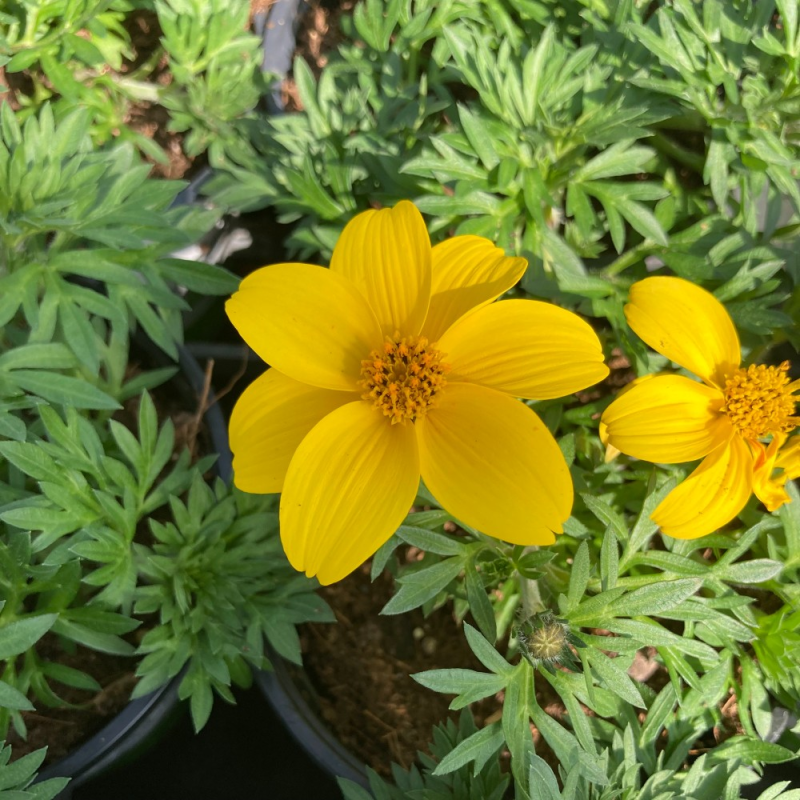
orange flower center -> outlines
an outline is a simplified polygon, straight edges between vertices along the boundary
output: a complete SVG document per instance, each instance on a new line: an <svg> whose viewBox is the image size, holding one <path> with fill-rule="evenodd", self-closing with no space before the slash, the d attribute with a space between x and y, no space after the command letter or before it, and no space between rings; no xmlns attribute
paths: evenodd
<svg viewBox="0 0 800 800"><path fill-rule="evenodd" d="M755 440L770 434L787 433L797 426L800 418L794 416L796 400L793 395L797 388L797 382L791 383L787 373L790 365L787 360L778 367L759 365L754 365L736 370L726 381L722 410L729 418L736 429L744 438Z"/></svg>
<svg viewBox="0 0 800 800"><path fill-rule="evenodd" d="M390 418L392 424L414 421L425 414L436 403L436 396L446 384L445 375L451 367L441 360L441 354L430 346L427 338L414 336L402 338L398 332L392 337L388 337L381 350L373 350L368 359L363 360L359 384L363 391L362 398L373 401L375 406Z"/></svg>

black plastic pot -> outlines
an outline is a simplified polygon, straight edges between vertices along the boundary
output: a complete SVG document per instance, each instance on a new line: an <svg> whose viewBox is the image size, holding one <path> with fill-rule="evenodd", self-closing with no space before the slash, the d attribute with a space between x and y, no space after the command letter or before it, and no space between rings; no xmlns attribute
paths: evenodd
<svg viewBox="0 0 800 800"><path fill-rule="evenodd" d="M346 778L366 788L368 784L365 765L345 748L325 725L320 716L307 701L284 660L270 649L268 655L273 665L273 672L262 671L255 674L255 681L288 731L318 765L332 776ZM308 684L308 694L313 696L313 690Z"/></svg>
<svg viewBox="0 0 800 800"><path fill-rule="evenodd" d="M132 701L102 729L70 754L40 771L37 781L58 777L70 777L70 782L59 796L60 800L69 800L74 789L115 768L131 761L155 744L170 728L184 709L178 698L178 687L184 675L180 674L170 682L148 695ZM232 458L229 446L226 421L219 407L211 394L208 401L213 403L205 413L204 420L210 437L212 450L220 455L213 470L225 480L230 480L232 473ZM185 393L198 396L204 387L204 373L196 360L184 347L179 350L180 374L186 381ZM152 355L154 361L158 361L156 353L165 358L150 342L138 342L137 347Z"/></svg>
<svg viewBox="0 0 800 800"><path fill-rule="evenodd" d="M277 0L268 9L255 15L254 26L256 34L262 36L263 50L262 72L283 78L290 71L296 43L296 32L302 15L308 7L305 0ZM281 81L277 80L273 85L270 93L263 98L266 111L271 114L282 113L284 109L282 100Z"/></svg>

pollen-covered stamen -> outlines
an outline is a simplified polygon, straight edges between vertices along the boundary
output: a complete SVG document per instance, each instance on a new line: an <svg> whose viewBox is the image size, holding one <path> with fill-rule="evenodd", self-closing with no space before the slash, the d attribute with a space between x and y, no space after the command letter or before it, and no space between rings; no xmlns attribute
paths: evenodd
<svg viewBox="0 0 800 800"><path fill-rule="evenodd" d="M394 337L387 337L382 350L374 350L362 363L360 386L363 391L363 399L370 400L395 424L409 420L414 421L425 414L435 403L437 395L446 383L444 375L450 370L449 364L442 362L440 353L430 346L426 338L413 336L402 338L397 332Z"/></svg>
<svg viewBox="0 0 800 800"><path fill-rule="evenodd" d="M788 360L779 366L751 365L747 368L740 368L727 379L724 394L725 400L722 410L727 415L738 432L745 438L755 440L768 435L789 432L800 424L800 417L794 416L796 400L794 394L800 387L797 382L790 382L788 375L789 363Z"/></svg>

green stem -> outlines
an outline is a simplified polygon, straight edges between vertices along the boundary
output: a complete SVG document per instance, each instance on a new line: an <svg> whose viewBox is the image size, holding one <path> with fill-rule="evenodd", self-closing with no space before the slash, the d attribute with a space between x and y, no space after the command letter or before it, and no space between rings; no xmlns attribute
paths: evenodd
<svg viewBox="0 0 800 800"><path fill-rule="evenodd" d="M688 149L678 144L660 132L655 132L649 141L655 148L665 155L675 160L699 174L702 175L704 170L705 160L703 156Z"/></svg>
<svg viewBox="0 0 800 800"><path fill-rule="evenodd" d="M542 600L538 580L526 578L518 573L523 612L526 619L544 610L545 606ZM524 553L531 552L539 549L533 545L525 548Z"/></svg>
<svg viewBox="0 0 800 800"><path fill-rule="evenodd" d="M700 132L705 132L708 128L708 123L705 117L699 112L695 110L689 110L682 114L654 123L654 128Z"/></svg>
<svg viewBox="0 0 800 800"><path fill-rule="evenodd" d="M603 274L607 277L612 277L617 275L629 267L644 259L645 256L654 250L656 246L651 242L644 241L622 254L610 264L603 269Z"/></svg>

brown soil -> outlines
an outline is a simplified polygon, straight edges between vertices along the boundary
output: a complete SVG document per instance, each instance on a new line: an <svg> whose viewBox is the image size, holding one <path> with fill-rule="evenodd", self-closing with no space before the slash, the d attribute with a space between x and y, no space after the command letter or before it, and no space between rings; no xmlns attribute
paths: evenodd
<svg viewBox="0 0 800 800"><path fill-rule="evenodd" d="M164 163L157 162L148 156L144 156L145 160L152 164L151 176L172 179L181 179L191 171L196 159L183 152L183 134L166 129L171 117L166 109L158 104L142 101L130 103L123 122L130 128L151 139L162 148L168 160ZM147 62L156 59L161 48L160 38L162 34L157 15L152 11L141 9L132 12L125 20L125 27L131 38L132 59L125 61L121 71L124 75L133 73ZM163 86L168 86L172 79L167 57L162 51L152 72L147 78L148 82Z"/></svg>
<svg viewBox="0 0 800 800"><path fill-rule="evenodd" d="M57 637L47 635L36 648L40 657L80 670L92 676L103 687L99 693L76 689L50 680L51 687L59 697L74 707L68 708L50 708L42 706L35 712L21 712L27 728L27 739L21 739L13 729L9 730L8 742L12 747L14 760L42 747L48 747L45 763L51 763L62 758L95 733L127 704L137 680L132 670L134 666L131 658L100 653L77 645L74 653L65 653L58 643Z"/></svg>
<svg viewBox="0 0 800 800"><path fill-rule="evenodd" d="M328 53L336 49L345 38L341 30L339 21L342 15L350 13L358 0L310 0L310 7L301 20L300 27L297 33L297 44L294 57L303 57L311 68L314 75L318 78L328 61ZM283 82L282 90L284 107L287 112L303 110L293 77L289 76Z"/></svg>
<svg viewBox="0 0 800 800"><path fill-rule="evenodd" d="M465 638L449 607L440 608L425 619L420 609L396 616L382 616L378 613L393 594L393 579L385 573L372 584L369 577L369 563L344 580L320 591L337 616L337 624L306 624L300 631L305 671L318 695L314 701L324 721L347 748L380 774L389 775L391 761L408 768L416 759L418 750L427 750L433 727L448 717L456 720L459 713L447 710L453 697L425 689L408 676L429 669L463 668L486 672L469 648ZM502 692L470 707L479 727L501 718ZM537 700L551 715L559 717L565 708L544 679L537 681ZM533 728L538 753L546 758L552 756Z"/></svg>

